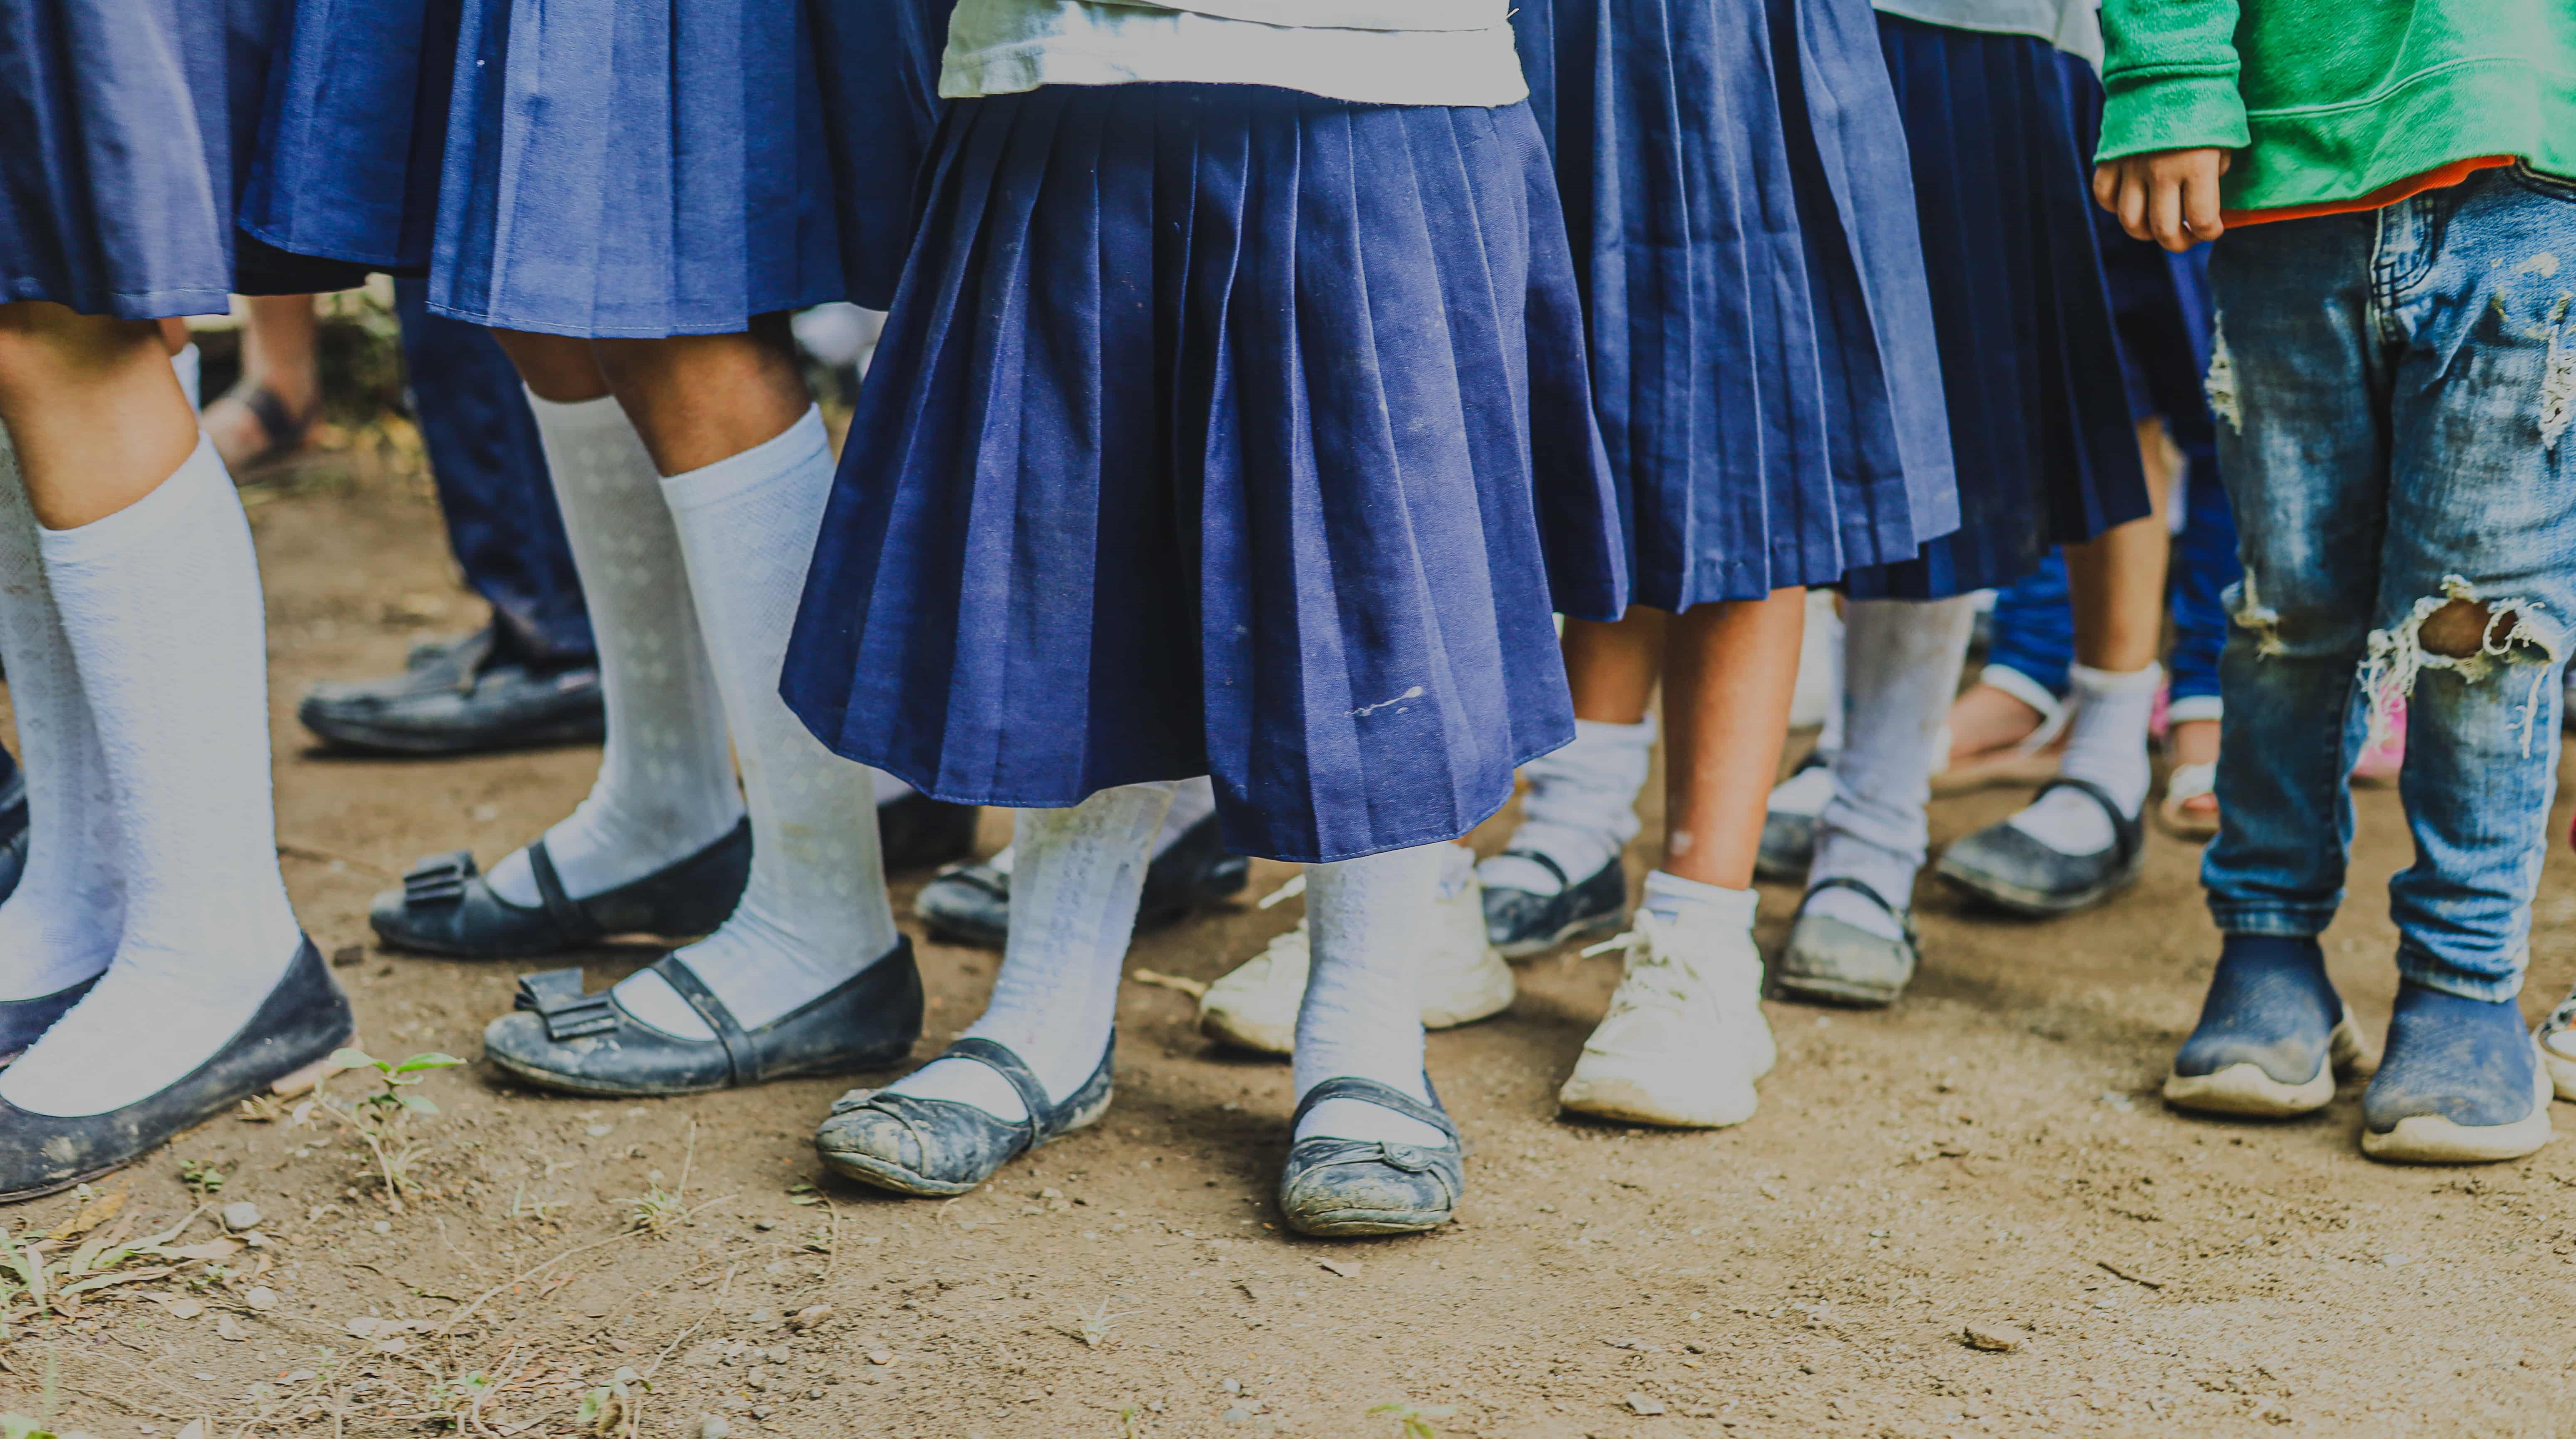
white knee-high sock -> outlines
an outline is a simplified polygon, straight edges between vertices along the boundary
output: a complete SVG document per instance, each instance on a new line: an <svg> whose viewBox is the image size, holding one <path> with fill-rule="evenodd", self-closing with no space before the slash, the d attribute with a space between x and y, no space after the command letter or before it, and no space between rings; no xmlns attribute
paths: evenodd
<svg viewBox="0 0 2576 1439"><path fill-rule="evenodd" d="M1307 865L1307 913L1312 943L1312 965L1298 1018L1292 1062L1299 1099L1326 1079L1344 1075L1373 1079L1427 1103L1417 975L1448 846L1430 844L1344 861ZM1427 1124L1362 1100L1329 1098L1309 1111L1292 1138L1324 1136L1430 1146L1446 1145L1447 1137Z"/></svg>
<svg viewBox="0 0 2576 1439"><path fill-rule="evenodd" d="M37 529L5 430L0 430L0 663L4 663L21 747L31 826L28 860L17 890L0 907L0 999L15 1000L53 994L105 969L122 935L123 886L117 863L121 838L105 765L60 616L43 573Z"/></svg>
<svg viewBox="0 0 2576 1439"><path fill-rule="evenodd" d="M210 441L201 440L194 454L152 493L113 515L73 530L39 532L43 563L95 727L123 837L124 923L115 956L96 988L3 1076L0 1097L27 1110L62 1115L101 1113L139 1100L188 1073L236 1035L272 990L303 942L275 857L262 596L251 536L238 496Z"/></svg>
<svg viewBox="0 0 2576 1439"><path fill-rule="evenodd" d="M1522 767L1528 787L1523 802L1523 817L1507 848L1544 853L1563 870L1568 882L1579 883L1616 858L1640 829L1635 803L1649 772L1655 728L1652 716L1633 725L1577 720L1573 742ZM1546 895L1561 891L1557 877L1533 860L1506 853L1486 860L1478 868L1484 884Z"/></svg>
<svg viewBox="0 0 2576 1439"><path fill-rule="evenodd" d="M820 412L811 410L780 436L721 461L661 481L686 560L687 579L732 734L751 816L754 861L742 901L719 931L679 954L746 1028L760 1026L806 1004L885 957L898 941L879 852L873 771L834 755L797 719L778 694L783 660L835 469ZM616 988L620 1004L647 1024L685 1038L715 1038L704 1022L659 976L646 971Z"/></svg>
<svg viewBox="0 0 2576 1439"><path fill-rule="evenodd" d="M965 1033L1004 1044L1028 1064L1054 1102L1061 1103L1093 1073L1112 1033L1122 961L1129 945L1152 843L1170 807L1175 786L1167 782L1123 786L1096 792L1072 808L1016 811L1010 931L988 1009ZM1027 1116L1018 1095L988 1066L972 1060L936 1060L890 1087L907 1094L967 1102L1012 1123Z"/></svg>
<svg viewBox="0 0 2576 1439"><path fill-rule="evenodd" d="M1150 858L1159 859L1189 829L1213 813L1215 805L1211 779L1205 775L1177 782L1171 807L1154 841ZM1008 876L1014 865L1013 847L1007 845L986 862L996 871Z"/></svg>
<svg viewBox="0 0 2576 1439"><path fill-rule="evenodd" d="M2152 779L2147 746L2155 699L2165 676L2161 665L2152 663L2142 670L2114 673L2075 663L2069 668L2072 714L2059 774L2089 781L2104 788L2130 817L2140 813ZM2092 798L2078 791L2060 789L2045 796L2009 820L2014 827L2065 855L2085 855L2110 849L2116 837L2109 818Z"/></svg>
<svg viewBox="0 0 2576 1439"><path fill-rule="evenodd" d="M1830 766L1833 792L1819 815L1817 850L1808 883L1839 876L1864 882L1900 910L1909 909L1915 878L1927 854L1930 781L1950 705L1956 694L1975 615L1973 595L1937 601L1860 601L1847 606L1845 642L1845 710L1843 742ZM1817 894L1809 909L1890 939L1899 937L1899 922L1865 898L1839 887Z"/></svg>
<svg viewBox="0 0 2576 1439"><path fill-rule="evenodd" d="M577 898L604 892L673 864L728 834L744 814L730 755L724 708L702 634L679 538L657 473L643 443L613 398L559 404L529 395L596 638L606 719L606 742L598 777L587 799L546 833L547 850L568 893ZM533 907L541 897L522 851L495 865L488 882L508 902Z"/></svg>

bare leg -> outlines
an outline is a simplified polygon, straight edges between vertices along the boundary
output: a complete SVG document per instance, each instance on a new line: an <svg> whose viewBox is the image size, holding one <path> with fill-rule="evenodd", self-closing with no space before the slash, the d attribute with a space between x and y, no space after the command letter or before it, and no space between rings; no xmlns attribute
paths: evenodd
<svg viewBox="0 0 2576 1439"><path fill-rule="evenodd" d="M1605 623L1567 618L1561 644L1577 719L1618 724L1636 724L1645 717L1663 662L1668 616L1662 611L1636 606L1617 622Z"/></svg>
<svg viewBox="0 0 2576 1439"><path fill-rule="evenodd" d="M251 297L246 302L249 317L242 331L241 374L233 389L206 407L203 425L228 467L236 469L275 449L291 449L300 444L300 435L276 434L244 398L263 388L275 396L288 416L310 418L319 402L318 325L312 295Z"/></svg>
<svg viewBox="0 0 2576 1439"><path fill-rule="evenodd" d="M1665 648L1665 726L1667 738L1667 845L1663 869L1676 877L1731 889L1749 888L1770 790L1776 779L1786 737L1804 620L1804 589L1784 588L1759 601L1700 606L1668 621Z"/></svg>
<svg viewBox="0 0 2576 1439"><path fill-rule="evenodd" d="M158 323L85 316L47 301L0 304L0 422L11 431L32 509L48 529L72 529L116 513L150 494L191 455L199 439L195 418L176 380Z"/></svg>
<svg viewBox="0 0 2576 1439"><path fill-rule="evenodd" d="M2160 652L2170 537L2166 517L2175 472L2160 420L2150 418L2139 425L2140 454L2146 466L2151 515L2116 527L2083 544L2065 546L2075 621L2077 659L2087 667L2115 673L2133 672L2155 662Z"/></svg>
<svg viewBox="0 0 2576 1439"><path fill-rule="evenodd" d="M706 467L778 437L811 407L784 315L756 316L750 331L728 335L676 337L656 340L608 340L595 343L600 367L664 476L675 475Z"/></svg>
<svg viewBox="0 0 2576 1439"><path fill-rule="evenodd" d="M567 404L604 398L611 391L594 350L593 340L495 329L491 332L532 393L545 400Z"/></svg>

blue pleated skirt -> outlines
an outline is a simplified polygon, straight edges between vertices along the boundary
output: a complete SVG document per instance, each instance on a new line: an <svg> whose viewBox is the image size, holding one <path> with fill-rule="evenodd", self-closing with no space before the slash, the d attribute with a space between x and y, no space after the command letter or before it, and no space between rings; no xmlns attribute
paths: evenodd
<svg viewBox="0 0 2576 1439"><path fill-rule="evenodd" d="M2053 545L2080 541L2150 512L2088 175L2100 124L2102 91L2089 65L2033 37L1953 29L1882 14L1877 23L1909 147L1961 505L1961 527L1907 562L1852 573L1847 591L1864 598L1932 598L2010 584L2032 571Z"/></svg>
<svg viewBox="0 0 2576 1439"><path fill-rule="evenodd" d="M258 118L278 5L274 0L18 0L0 7L0 301L50 300L84 313L139 319L224 312L230 293L289 293L346 287L361 276L347 268L300 261L238 236L234 222L241 170Z"/></svg>
<svg viewBox="0 0 2576 1439"><path fill-rule="evenodd" d="M881 308L889 302L911 234L919 166L935 116L937 69L951 0L703 0L663 7L618 0L299 0L244 219L254 232L281 247L428 277L431 309L494 327L598 338L740 332L753 315L845 299Z"/></svg>
<svg viewBox="0 0 2576 1439"><path fill-rule="evenodd" d="M1460 836L1509 799L1515 766L1571 739L1572 715L1550 610L1607 619L1626 599L1615 499L1591 416L1578 299L1542 138L1526 104L1497 109L1364 106L1252 85L1069 87L952 102L936 137L923 226L858 405L785 666L784 697L824 743L948 801L1062 807L1108 786L1211 773L1229 847L1286 860L1338 859Z"/></svg>
<svg viewBox="0 0 2576 1439"><path fill-rule="evenodd" d="M1585 298L1597 409L1626 518L1636 602L1666 610L1759 597L1778 587L1833 583L1854 568L1908 558L1959 520L1925 280L1897 117L1867 0L1671 0L1522 0L1513 17L1535 108L1550 136Z"/></svg>

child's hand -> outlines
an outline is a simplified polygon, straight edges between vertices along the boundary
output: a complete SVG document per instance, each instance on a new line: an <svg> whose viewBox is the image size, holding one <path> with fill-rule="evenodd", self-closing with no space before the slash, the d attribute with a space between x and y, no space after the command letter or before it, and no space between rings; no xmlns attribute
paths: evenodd
<svg viewBox="0 0 2576 1439"><path fill-rule="evenodd" d="M2221 235L2219 178L2231 167L2232 153L2212 146L2129 155L2097 166L2093 182L2094 197L2103 208L2116 214L2131 237L2157 242L2170 251L2179 252Z"/></svg>

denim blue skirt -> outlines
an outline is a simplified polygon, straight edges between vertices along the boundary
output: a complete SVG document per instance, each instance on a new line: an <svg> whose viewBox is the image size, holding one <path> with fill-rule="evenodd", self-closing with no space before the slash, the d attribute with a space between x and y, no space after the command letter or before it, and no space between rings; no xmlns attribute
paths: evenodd
<svg viewBox="0 0 2576 1439"><path fill-rule="evenodd" d="M949 0L705 0L666 6L615 0L300 0L264 125L261 166L245 215L254 232L278 246L428 276L431 309L492 327L599 338L738 332L755 315L845 298L880 308L889 302L912 228L919 164L929 139Z"/></svg>
<svg viewBox="0 0 2576 1439"><path fill-rule="evenodd" d="M784 669L784 698L826 744L948 801L1062 807L1110 785L1212 774L1228 846L1287 860L1333 860L1460 836L1510 798L1514 767L1571 739L1573 718L1550 612L1614 617L1626 594L1615 498L1592 417L1576 286L1543 142L1529 109L1360 106L1267 87L1175 84L1063 88L952 102L936 137L922 228L859 402Z"/></svg>
<svg viewBox="0 0 2576 1439"><path fill-rule="evenodd" d="M1930 307L1899 125L1867 0L1682 0L1652 5L1616 0L1522 0L1513 16L1536 110L1550 138L1587 310L1595 400L1627 527L1635 602L1667 610L1759 597L1780 586L1833 583L1855 568L1908 558L1958 522Z"/></svg>
<svg viewBox="0 0 2576 1439"><path fill-rule="evenodd" d="M1909 560L1847 575L1847 591L1862 598L1935 598L2012 583L2031 572L2053 545L2078 542L2150 512L2089 174L2103 106L2101 88L2088 64L2033 37L1953 29L1882 14L1877 22L1910 153L1961 507L1961 527Z"/></svg>
<svg viewBox="0 0 2576 1439"><path fill-rule="evenodd" d="M342 288L363 277L354 269L299 260L238 236L234 221L246 155L259 117L273 31L282 6L275 0L24 0L0 6L0 302L45 300L91 314L140 319L224 312L230 293L295 293Z"/></svg>

